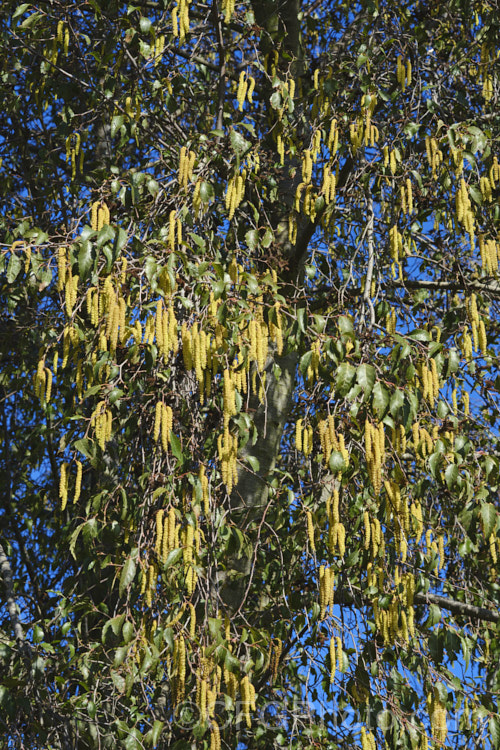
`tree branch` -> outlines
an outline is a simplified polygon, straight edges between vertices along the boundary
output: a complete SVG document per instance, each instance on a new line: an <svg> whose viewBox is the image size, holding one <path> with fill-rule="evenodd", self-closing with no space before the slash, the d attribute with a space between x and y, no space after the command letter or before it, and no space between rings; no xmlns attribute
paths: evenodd
<svg viewBox="0 0 500 750"><path fill-rule="evenodd" d="M498 622L500 619L500 613L496 610L491 610L486 608L480 607L439 595L430 593L424 594L418 593L414 595L414 601L419 604L434 604L448 610L452 613L472 617L470 618L493 622Z"/></svg>
<svg viewBox="0 0 500 750"><path fill-rule="evenodd" d="M414 594L414 603L424 605L434 604L455 614L469 617L473 619L491 622L496 622L500 621L500 612L497 610L493 610L463 602L444 596L428 592L427 594L419 593ZM335 603L339 604L359 606L372 603L358 587L350 586L350 593L342 589L335 591Z"/></svg>
<svg viewBox="0 0 500 750"><path fill-rule="evenodd" d="M297 358L296 351L282 357L270 356L265 370L266 382L264 399L260 403L258 395L253 394L249 406L249 411L254 414L253 420L257 435L255 445L250 440L241 451L237 483L231 494L232 519L240 528L249 528L253 521L261 520L268 500L269 480L274 468L285 423L291 406L294 387ZM248 578L251 572L253 553L251 545L240 557L232 559L224 572L220 573L219 578L222 599L232 611L237 610L241 604ZM273 370L276 364L280 369L280 375L277 379ZM254 471L250 466L259 467Z"/></svg>
<svg viewBox="0 0 500 750"><path fill-rule="evenodd" d="M12 575L12 570L9 561L0 542L0 571L4 584L7 602L7 607L16 639L19 645L24 644L24 632L21 624L19 618L15 601L13 596Z"/></svg>

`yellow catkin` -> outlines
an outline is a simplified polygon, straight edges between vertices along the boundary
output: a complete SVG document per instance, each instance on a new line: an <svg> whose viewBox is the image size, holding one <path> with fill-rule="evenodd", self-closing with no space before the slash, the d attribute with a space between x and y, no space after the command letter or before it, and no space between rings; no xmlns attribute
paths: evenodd
<svg viewBox="0 0 500 750"><path fill-rule="evenodd" d="M239 111L243 111L243 105L246 97L248 86L247 76L245 71L241 71L240 74L238 83L237 94L238 107Z"/></svg>
<svg viewBox="0 0 500 750"><path fill-rule="evenodd" d="M410 179L407 178L406 183L407 206L407 211L410 216L413 212L413 198L412 185Z"/></svg>
<svg viewBox="0 0 500 750"><path fill-rule="evenodd" d="M298 419L296 423L295 432L295 442L296 450L300 452L302 451L303 444L302 441L302 419Z"/></svg>
<svg viewBox="0 0 500 750"><path fill-rule="evenodd" d="M470 408L470 396L468 392L464 391L462 394L463 408L464 415L466 418L469 414Z"/></svg>
<svg viewBox="0 0 500 750"><path fill-rule="evenodd" d="M316 551L314 536L314 531L313 520L311 511L307 511L306 518L307 516L307 533L309 544L310 549L313 555Z"/></svg>
<svg viewBox="0 0 500 750"><path fill-rule="evenodd" d="M324 565L320 565L318 573L319 591L320 619L324 618L326 610L328 569Z"/></svg>
<svg viewBox="0 0 500 750"><path fill-rule="evenodd" d="M272 645L270 661L271 681L275 682L277 678L281 655L282 653L282 642L280 639L276 639Z"/></svg>
<svg viewBox="0 0 500 750"><path fill-rule="evenodd" d="M480 351L483 356L487 356L487 337L485 325L482 319L479 321L478 332L478 342Z"/></svg>
<svg viewBox="0 0 500 750"><path fill-rule="evenodd" d="M337 527L337 545L340 558L344 557L345 551L345 526L340 522Z"/></svg>
<svg viewBox="0 0 500 750"><path fill-rule="evenodd" d="M438 570L440 570L444 567L445 559L444 536L443 534L439 534L437 538L438 549L439 555L439 565Z"/></svg>
<svg viewBox="0 0 500 750"><path fill-rule="evenodd" d="M155 518L155 553L158 559L161 559L162 553L163 523L163 519L164 513L163 509L159 509L156 513Z"/></svg>
<svg viewBox="0 0 500 750"><path fill-rule="evenodd" d="M248 728L251 728L250 706L251 702L251 692L249 680L248 675L245 675L242 679L240 685L240 689L242 701L242 712L246 722Z"/></svg>
<svg viewBox="0 0 500 750"><path fill-rule="evenodd" d="M168 448L170 441L170 434L172 430L173 422L173 415L171 407L163 404L162 406L161 425L161 435L162 447L165 452L168 452Z"/></svg>
<svg viewBox="0 0 500 750"><path fill-rule="evenodd" d="M220 750L221 748L220 730L216 721L212 719L210 725L210 750Z"/></svg>
<svg viewBox="0 0 500 750"><path fill-rule="evenodd" d="M175 688L174 703L177 704L183 701L185 690L186 664L186 651L184 637L180 633L174 643L174 652L173 657L175 673Z"/></svg>
<svg viewBox="0 0 500 750"><path fill-rule="evenodd" d="M433 695L428 698L429 718L430 718L432 735L435 740L439 745L443 745L446 739L447 733L447 712L445 706L440 702L436 688Z"/></svg>
<svg viewBox="0 0 500 750"><path fill-rule="evenodd" d="M368 511L364 511L363 517L364 529L364 548L368 550L370 547L371 531L370 520Z"/></svg>
<svg viewBox="0 0 500 750"><path fill-rule="evenodd" d="M339 672L343 673L344 669L343 650L342 645L342 641L340 636L336 636L336 647L337 661Z"/></svg>
<svg viewBox="0 0 500 750"><path fill-rule="evenodd" d="M82 480L83 468L82 464L78 459L76 462L76 474L74 494L73 499L73 503L77 503L80 497Z"/></svg>
<svg viewBox="0 0 500 750"><path fill-rule="evenodd" d="M58 262L58 278L57 287L58 291L62 291L64 289L66 280L67 266L66 247L59 247L58 250L57 260Z"/></svg>
<svg viewBox="0 0 500 750"><path fill-rule="evenodd" d="M68 464L65 462L63 462L60 467L59 490L59 496L61 503L61 511L64 511L66 507L68 498Z"/></svg>
<svg viewBox="0 0 500 750"><path fill-rule="evenodd" d="M45 405L49 403L51 397L52 383L52 372L48 367L44 367L43 372L40 379L40 390L39 392L41 404Z"/></svg>
<svg viewBox="0 0 500 750"><path fill-rule="evenodd" d="M100 202L96 201L92 204L91 209L91 226L92 230L97 231L98 225L98 213Z"/></svg>
<svg viewBox="0 0 500 750"><path fill-rule="evenodd" d="M329 647L330 671L330 684L333 684L336 672L336 651L335 646L336 640L333 635L330 640Z"/></svg>
<svg viewBox="0 0 500 750"><path fill-rule="evenodd" d="M390 153L389 163L390 165L390 170L393 175L397 172L397 167L396 154L394 150L391 150Z"/></svg>
<svg viewBox="0 0 500 750"><path fill-rule="evenodd" d="M169 246L171 250L175 250L176 238L176 213L175 209L172 209L169 214L169 226L168 224L169 229L168 236Z"/></svg>
<svg viewBox="0 0 500 750"><path fill-rule="evenodd" d="M162 416L163 406L161 401L157 401L155 409L155 414L153 434L153 438L156 443L160 436Z"/></svg>
<svg viewBox="0 0 500 750"><path fill-rule="evenodd" d="M493 532L490 536L488 541L489 545L490 555L493 563L496 567L498 560L497 553L497 549L496 538L494 533Z"/></svg>

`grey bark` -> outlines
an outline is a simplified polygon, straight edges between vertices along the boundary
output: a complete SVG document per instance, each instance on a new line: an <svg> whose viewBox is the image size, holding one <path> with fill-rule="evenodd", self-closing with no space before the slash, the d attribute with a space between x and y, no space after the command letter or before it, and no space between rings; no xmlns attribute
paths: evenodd
<svg viewBox="0 0 500 750"><path fill-rule="evenodd" d="M264 517L269 498L269 484L275 465L286 420L290 411L295 383L298 356L295 352L279 357L272 351L265 368L266 377L265 398L261 404L255 395L250 399L249 408L257 436L254 442L249 441L241 452L238 479L230 498L231 520L241 528L250 529L245 547L239 556L234 556L229 560L225 571L220 571L218 577L219 592L225 606L233 613L242 607L252 581L252 573L258 539L255 530ZM282 281L295 283L299 280L307 249L314 230L312 222L300 218L298 228L298 238L295 246L291 246L288 237L288 218L299 179L298 161L296 157L293 164L290 156L285 162L279 187L280 203L270 208L275 237L274 247L278 257L289 262ZM303 58L301 49L299 12L301 0L255 0L252 4L257 24L262 28L260 47L263 54L282 45L291 59L290 73L295 77L302 74ZM270 89L262 95L267 98L272 93Z"/></svg>
<svg viewBox="0 0 500 750"><path fill-rule="evenodd" d="M255 394L250 400L250 413L254 413L253 420L257 435L255 443L249 441L240 453L240 464L237 483L231 494L231 513L233 522L246 529L263 518L268 503L269 491L269 481L274 470L284 428L292 403L297 361L296 351L281 357L270 356L265 370L266 378L265 399L261 403ZM225 605L233 612L239 609L244 602L246 590L251 582L252 566L255 539L250 536L247 544L240 556L234 556L229 562L226 571L221 572L219 578L220 592Z"/></svg>
<svg viewBox="0 0 500 750"><path fill-rule="evenodd" d="M0 545L0 571L4 584L7 603L7 608L11 621L15 637L19 645L23 644L24 640L24 633L23 628L20 622L15 600L13 596L12 575L12 570L9 561L1 544Z"/></svg>

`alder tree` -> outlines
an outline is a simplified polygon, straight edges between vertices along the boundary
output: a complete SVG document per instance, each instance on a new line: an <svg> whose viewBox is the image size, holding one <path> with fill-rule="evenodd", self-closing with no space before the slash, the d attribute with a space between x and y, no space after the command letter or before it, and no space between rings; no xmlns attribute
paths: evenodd
<svg viewBox="0 0 500 750"><path fill-rule="evenodd" d="M352 0L224 0L48 1L21 4L5 0L0 9L0 226L0 598L0 745L6 748L206 748L494 748L500 746L499 503L500 139L499 14L494 0Z"/></svg>

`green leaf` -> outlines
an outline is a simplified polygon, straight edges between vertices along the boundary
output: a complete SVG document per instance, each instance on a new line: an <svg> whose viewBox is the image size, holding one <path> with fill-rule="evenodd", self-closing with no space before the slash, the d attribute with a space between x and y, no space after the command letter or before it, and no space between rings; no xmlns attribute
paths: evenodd
<svg viewBox="0 0 500 750"><path fill-rule="evenodd" d="M299 370L303 376L304 375L305 375L310 364L312 357L312 351L308 351L303 355L302 356L299 363Z"/></svg>
<svg viewBox="0 0 500 750"><path fill-rule="evenodd" d="M389 393L383 384L378 380L372 391L372 405L375 413L378 417L381 420L385 414L389 403Z"/></svg>
<svg viewBox="0 0 500 750"><path fill-rule="evenodd" d="M422 342L429 342L431 339L431 335L428 330L422 329L415 329L409 333L408 336L411 339Z"/></svg>
<svg viewBox="0 0 500 750"><path fill-rule="evenodd" d="M29 3L23 3L18 6L17 7L12 16L13 20L17 18L21 15L29 8L31 4Z"/></svg>
<svg viewBox="0 0 500 750"><path fill-rule="evenodd" d="M481 503L480 513L483 532L485 539L488 540L496 526L497 516L495 506L491 503Z"/></svg>
<svg viewBox="0 0 500 750"><path fill-rule="evenodd" d="M445 471L445 479L448 489L452 489L456 483L459 473L458 468L456 464L450 464Z"/></svg>
<svg viewBox="0 0 500 750"><path fill-rule="evenodd" d="M152 285L153 279L158 272L158 267L156 262L154 258L148 255L144 262L144 271L148 280Z"/></svg>
<svg viewBox="0 0 500 750"><path fill-rule="evenodd" d="M110 132L111 138L115 137L117 132L120 130L124 123L124 115L114 115L111 121Z"/></svg>
<svg viewBox="0 0 500 750"><path fill-rule="evenodd" d="M434 452L427 460L427 464L433 477L437 478L439 473L440 467L442 460L442 453L438 452Z"/></svg>
<svg viewBox="0 0 500 750"><path fill-rule="evenodd" d="M335 388L340 396L346 396L350 389L356 374L356 368L348 362L342 362L337 369L335 381Z"/></svg>
<svg viewBox="0 0 500 750"><path fill-rule="evenodd" d="M43 15L41 12L37 11L26 18L21 24L21 28L28 28L35 24Z"/></svg>
<svg viewBox="0 0 500 750"><path fill-rule="evenodd" d="M480 206L483 204L483 199L482 194L480 190L477 186L473 185L469 185L469 193L472 198L477 205Z"/></svg>
<svg viewBox="0 0 500 750"><path fill-rule="evenodd" d="M175 564L181 557L183 552L182 548L177 548L170 551L163 565L163 569L165 570Z"/></svg>
<svg viewBox="0 0 500 750"><path fill-rule="evenodd" d="M21 270L23 263L20 257L16 253L12 252L8 263L6 277L9 284L13 283Z"/></svg>
<svg viewBox="0 0 500 750"><path fill-rule="evenodd" d="M115 257L118 257L125 247L128 241L128 233L122 227L118 227L116 231L114 242Z"/></svg>
<svg viewBox="0 0 500 750"><path fill-rule="evenodd" d="M486 477L490 477L489 476L495 469L497 469L497 460L490 456L486 456L484 460L484 469Z"/></svg>
<svg viewBox="0 0 500 750"><path fill-rule="evenodd" d="M240 661L230 652L226 648L226 652L224 658L224 663L226 668L231 672L238 672L240 668Z"/></svg>
<svg viewBox="0 0 500 750"><path fill-rule="evenodd" d="M240 155L249 150L251 146L250 142L245 139L239 132L234 129L232 129L230 133L230 142L234 152Z"/></svg>
<svg viewBox="0 0 500 750"><path fill-rule="evenodd" d="M447 404L444 400L440 400L438 403L437 408L437 414L440 419L444 419L447 415L449 413L449 409Z"/></svg>
<svg viewBox="0 0 500 750"><path fill-rule="evenodd" d="M298 326L300 331L304 334L306 333L306 310L302 307L298 309L297 314L297 320Z"/></svg>
<svg viewBox="0 0 500 750"><path fill-rule="evenodd" d="M129 587L133 580L135 576L136 570L136 564L133 558L130 555L127 559L123 567L120 578L119 587L119 593L121 597L125 590Z"/></svg>
<svg viewBox="0 0 500 750"><path fill-rule="evenodd" d="M365 399L369 396L371 392L375 382L376 373L375 368L371 365L365 363L358 366L356 373L357 383L362 387L365 395Z"/></svg>
<svg viewBox="0 0 500 750"><path fill-rule="evenodd" d="M496 749L500 747L500 719L496 716L492 716L489 718L488 725L489 733L492 747Z"/></svg>
<svg viewBox="0 0 500 750"><path fill-rule="evenodd" d="M259 472L260 464L258 458L255 456L250 454L250 455L245 456L245 459L255 473Z"/></svg>
<svg viewBox="0 0 500 750"><path fill-rule="evenodd" d="M200 186L200 197L203 202L208 203L212 199L214 195L214 191L212 185L204 180Z"/></svg>
<svg viewBox="0 0 500 750"><path fill-rule="evenodd" d="M87 522L85 521L77 526L77 527L73 532L70 537L69 542L69 550L74 559L76 560L75 550L76 544L78 537L82 531Z"/></svg>
<svg viewBox="0 0 500 750"><path fill-rule="evenodd" d="M87 240L80 242L80 247L78 255L78 267L79 273L81 280L85 280L91 269L93 265L94 260L92 256L92 245L90 241Z"/></svg>
<svg viewBox="0 0 500 750"><path fill-rule="evenodd" d="M404 394L403 390L396 389L393 393L390 399L389 411L393 417L397 417L404 405L405 401Z"/></svg>
<svg viewBox="0 0 500 750"><path fill-rule="evenodd" d="M333 451L330 456L329 461L329 467L331 471L335 474L345 472L346 466L342 453L338 451Z"/></svg>
<svg viewBox="0 0 500 750"><path fill-rule="evenodd" d="M278 110L281 108L282 100L281 95L279 91L275 91L271 96L270 99L270 103L273 108L273 109Z"/></svg>
<svg viewBox="0 0 500 750"><path fill-rule="evenodd" d="M448 696L448 691L446 685L440 681L435 684L434 689L438 699L442 703L446 703Z"/></svg>
<svg viewBox="0 0 500 750"><path fill-rule="evenodd" d="M208 625L210 636L213 641L218 641L221 633L222 622L221 618L208 617Z"/></svg>
<svg viewBox="0 0 500 750"><path fill-rule="evenodd" d="M121 630L125 617L125 612L112 618L106 622L102 630L101 637L101 641L104 645L106 642L106 635L109 629L111 629L115 636L119 637Z"/></svg>
<svg viewBox="0 0 500 750"><path fill-rule="evenodd" d="M157 747L160 737L162 731L164 726L164 722L156 719L154 722L152 729L148 733L148 739L150 736L150 742L152 747Z"/></svg>
<svg viewBox="0 0 500 750"><path fill-rule="evenodd" d="M102 247L112 240L115 240L115 228L108 224L105 224L102 228L97 234L96 245L98 247Z"/></svg>
<svg viewBox="0 0 500 750"><path fill-rule="evenodd" d="M252 251L254 251L258 245L259 239L258 231L253 229L246 232L245 237L245 241L248 247Z"/></svg>
<svg viewBox="0 0 500 750"><path fill-rule="evenodd" d="M342 315L338 317L337 323L338 327L341 334L354 334L354 325L353 321L352 316L348 315Z"/></svg>
<svg viewBox="0 0 500 750"><path fill-rule="evenodd" d="M446 373L445 377L446 379L456 372L457 372L460 366L460 355L457 349L451 348L449 351L448 355Z"/></svg>
<svg viewBox="0 0 500 750"><path fill-rule="evenodd" d="M123 623L122 632L122 637L125 644L130 643L134 636L134 626L132 622L128 621Z"/></svg>
<svg viewBox="0 0 500 750"><path fill-rule="evenodd" d="M102 385L98 384L100 385L95 385L88 389L84 392L82 400L87 400L85 399L89 398L102 390Z"/></svg>
<svg viewBox="0 0 500 750"><path fill-rule="evenodd" d="M89 459L93 458L95 454L93 441L88 438L82 438L74 442L73 447L77 450L84 456Z"/></svg>
<svg viewBox="0 0 500 750"><path fill-rule="evenodd" d="M183 462L183 458L181 442L179 438L171 430L170 435L170 444L173 455L178 459L181 464Z"/></svg>
<svg viewBox="0 0 500 750"><path fill-rule="evenodd" d="M392 728L393 724L393 714L388 710L382 710L377 715L377 723L384 735Z"/></svg>
<svg viewBox="0 0 500 750"><path fill-rule="evenodd" d="M121 646L117 648L115 652L113 661L113 665L116 669L122 665L126 658L129 650L129 646Z"/></svg>
<svg viewBox="0 0 500 750"><path fill-rule="evenodd" d="M425 626L429 628L435 625L441 621L441 610L438 605L434 604L430 604L429 609L429 613L427 621L426 620Z"/></svg>
<svg viewBox="0 0 500 750"><path fill-rule="evenodd" d="M262 245L266 250L272 244L274 237L273 233L271 229L267 228L264 234L264 236L262 240Z"/></svg>
<svg viewBox="0 0 500 750"><path fill-rule="evenodd" d="M200 236L190 231L189 236L193 241L201 250L205 250L206 246L206 240ZM200 269L195 269L198 270Z"/></svg>

